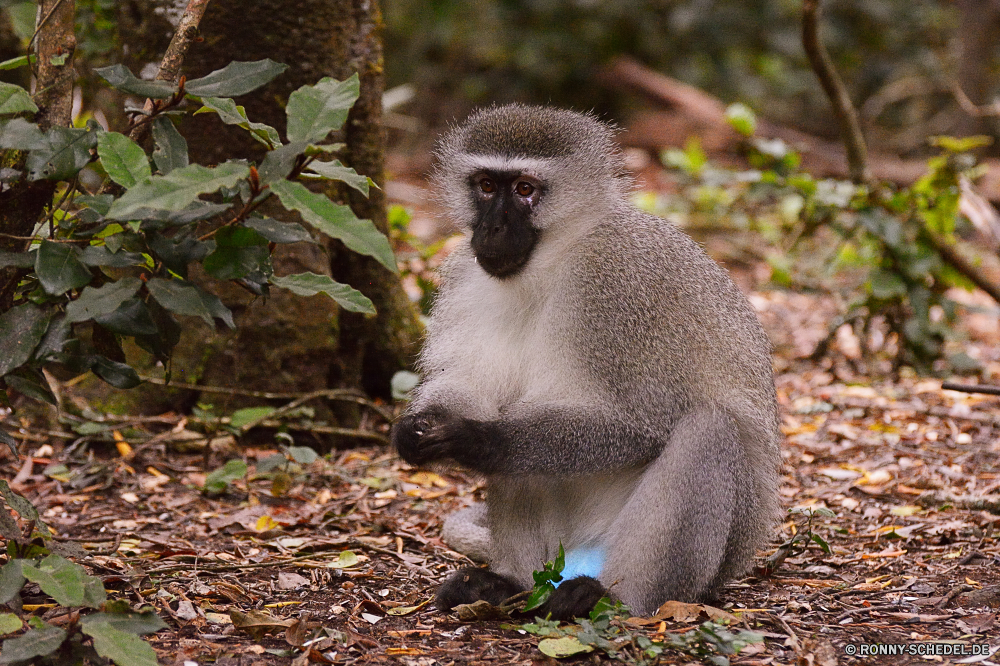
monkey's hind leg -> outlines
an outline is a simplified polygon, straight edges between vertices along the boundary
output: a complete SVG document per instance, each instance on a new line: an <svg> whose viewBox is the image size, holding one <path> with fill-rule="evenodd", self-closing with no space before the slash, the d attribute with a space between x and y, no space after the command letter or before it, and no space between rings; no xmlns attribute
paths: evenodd
<svg viewBox="0 0 1000 666"><path fill-rule="evenodd" d="M505 600L523 590L522 586L512 579L482 568L468 567L456 571L439 587L434 600L435 607L442 611L449 611L460 604L470 604L480 600L484 600L495 606L500 604Z"/></svg>
<svg viewBox="0 0 1000 666"><path fill-rule="evenodd" d="M766 519L753 514L757 506L751 469L735 423L731 417L717 412L701 412L686 415L675 426L661 454L644 472L634 492L613 524L608 536L609 558L599 579L637 614L650 614L668 599L691 602L713 594L726 576L738 573L749 561L759 540L760 527Z"/></svg>

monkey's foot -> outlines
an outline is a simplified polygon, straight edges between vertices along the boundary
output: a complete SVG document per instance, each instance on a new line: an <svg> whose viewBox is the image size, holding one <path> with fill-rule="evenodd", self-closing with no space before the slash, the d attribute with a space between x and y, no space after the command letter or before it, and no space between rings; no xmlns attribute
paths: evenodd
<svg viewBox="0 0 1000 666"><path fill-rule="evenodd" d="M586 617L602 597L607 596L607 591L598 580L589 576L580 576L562 582L551 595L546 603L532 613L540 617L550 615L553 620L568 621L578 617Z"/></svg>
<svg viewBox="0 0 1000 666"><path fill-rule="evenodd" d="M439 588L435 596L435 607L443 611L449 611L457 605L473 603L480 600L484 600L494 605L499 605L508 598L522 591L522 587L511 579L488 570L475 567L468 567L459 570L450 576Z"/></svg>

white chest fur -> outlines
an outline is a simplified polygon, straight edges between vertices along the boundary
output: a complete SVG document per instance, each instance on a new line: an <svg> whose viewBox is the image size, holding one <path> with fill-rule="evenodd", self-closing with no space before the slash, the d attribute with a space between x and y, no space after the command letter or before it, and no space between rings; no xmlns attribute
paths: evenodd
<svg viewBox="0 0 1000 666"><path fill-rule="evenodd" d="M525 398L549 400L562 397L570 383L570 371L560 350L559 338L554 328L556 304L550 294L552 289L539 289L528 280L518 278L502 280L490 277L473 264L450 273L450 282L435 308L429 329L428 341L421 358L426 383L420 393L438 401L446 396L436 395L438 386L459 391L457 402L470 412L466 416L477 418L495 418L507 407Z"/></svg>

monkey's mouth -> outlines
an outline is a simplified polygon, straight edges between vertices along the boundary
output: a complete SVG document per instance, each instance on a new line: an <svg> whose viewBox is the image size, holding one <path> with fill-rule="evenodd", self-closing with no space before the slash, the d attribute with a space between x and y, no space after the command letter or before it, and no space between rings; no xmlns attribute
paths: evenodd
<svg viewBox="0 0 1000 666"><path fill-rule="evenodd" d="M487 273L494 277L501 279L513 276L517 273L527 264L530 257L530 251L520 256L498 255L482 254L476 253L476 261Z"/></svg>

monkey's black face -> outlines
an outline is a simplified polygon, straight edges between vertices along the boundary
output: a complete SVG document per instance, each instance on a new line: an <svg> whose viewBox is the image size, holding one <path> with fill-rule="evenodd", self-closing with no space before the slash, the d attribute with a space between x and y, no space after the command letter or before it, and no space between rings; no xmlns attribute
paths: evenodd
<svg viewBox="0 0 1000 666"><path fill-rule="evenodd" d="M513 276L527 264L538 238L538 231L532 224L533 211L544 193L544 184L537 179L517 172L485 170L472 174L469 182L477 212L472 227L473 232L471 246L479 264L487 273L499 279Z"/></svg>

